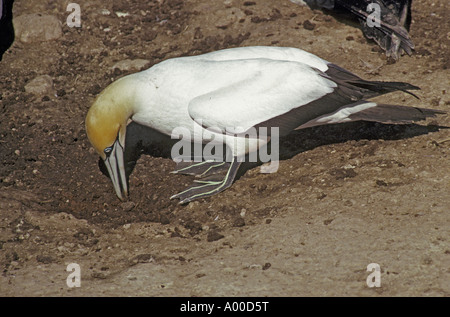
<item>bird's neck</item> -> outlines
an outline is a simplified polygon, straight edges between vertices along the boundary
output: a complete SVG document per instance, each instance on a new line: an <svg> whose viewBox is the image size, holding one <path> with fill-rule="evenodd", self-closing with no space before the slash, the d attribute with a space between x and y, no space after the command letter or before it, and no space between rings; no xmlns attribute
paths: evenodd
<svg viewBox="0 0 450 317"><path fill-rule="evenodd" d="M110 85L102 92L98 98L98 103L102 110L115 117L113 121L126 125L128 120L136 111L136 95L137 83L132 74L121 78Z"/></svg>

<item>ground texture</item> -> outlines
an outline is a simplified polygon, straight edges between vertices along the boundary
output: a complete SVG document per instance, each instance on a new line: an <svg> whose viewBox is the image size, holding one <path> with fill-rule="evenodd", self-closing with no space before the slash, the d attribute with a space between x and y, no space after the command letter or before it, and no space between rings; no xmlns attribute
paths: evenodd
<svg viewBox="0 0 450 317"><path fill-rule="evenodd" d="M405 81L421 87L417 99L399 92L380 97L377 101L450 111L450 10L446 0L426 0L413 2L411 36L416 46L413 56L404 56L396 63L387 60L376 44L366 39L356 24L324 11L310 9L285 0L232 0L84 1L81 5L81 27L70 28L66 22L68 1L15 1L14 17L38 13L43 17L51 16L61 22L61 33L39 35L19 34L0 64L0 296L382 296L450 296L450 129L450 117L445 115L419 124L398 126L369 123L356 123L314 128L295 132L281 140L282 156L278 173L261 175L258 167L251 168L228 190L218 195L183 206L168 198L189 185L193 178L169 173L175 165L156 145L142 150L130 176L131 199L123 204L118 200L86 136L83 119L95 96L113 80L169 58L203 53L223 48L254 45L288 46L302 48L370 80ZM81 269L81 287L69 288L66 283L69 263L78 263ZM369 263L378 263L381 269L381 287L369 288L366 283ZM127 60L145 60L134 64Z"/></svg>

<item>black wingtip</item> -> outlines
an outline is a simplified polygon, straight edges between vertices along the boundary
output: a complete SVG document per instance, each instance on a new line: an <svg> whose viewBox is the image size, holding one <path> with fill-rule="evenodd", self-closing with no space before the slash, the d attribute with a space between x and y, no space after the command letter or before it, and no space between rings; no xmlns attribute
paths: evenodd
<svg viewBox="0 0 450 317"><path fill-rule="evenodd" d="M447 112L440 110L431 109L427 108L411 107L407 106L383 104L377 104L376 107L369 108L356 113L352 114L349 118L354 121L358 120L379 122L383 123L396 124L406 124L427 119L428 118L432 118L438 115L446 114Z"/></svg>
<svg viewBox="0 0 450 317"><path fill-rule="evenodd" d="M408 90L420 90L421 88L408 83L402 82L393 82L375 81L357 80L347 81L355 86L379 93L379 95L396 91L401 91L406 93L420 100L418 96Z"/></svg>
<svg viewBox="0 0 450 317"><path fill-rule="evenodd" d="M447 111L431 109L427 108L423 108L413 107L418 110L422 113L427 117L434 117L441 114L444 115L449 113Z"/></svg>

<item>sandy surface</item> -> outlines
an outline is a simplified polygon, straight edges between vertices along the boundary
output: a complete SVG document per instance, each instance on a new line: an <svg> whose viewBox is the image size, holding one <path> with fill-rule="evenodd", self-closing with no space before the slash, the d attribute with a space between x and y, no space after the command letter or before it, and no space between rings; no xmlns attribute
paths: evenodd
<svg viewBox="0 0 450 317"><path fill-rule="evenodd" d="M67 26L67 1L15 1L14 17L35 13L54 16L62 23L62 34L55 40L27 42L17 39L0 63L0 296L386 296L450 296L450 129L450 119L447 115L415 125L398 126L369 123L356 123L314 128L292 133L281 141L282 158L277 174L259 174L259 167L251 168L228 190L218 195L183 206L168 198L189 185L193 178L169 174L175 164L156 146L135 149L131 155L138 159L130 176L130 202L121 203L116 197L109 179L103 174L85 133L84 117L95 96L113 80L138 70L113 68L119 61L144 59L145 68L171 57L193 55L229 47L256 45L289 46L305 49L370 80L405 81L423 88L417 92L420 100L399 92L377 98L381 102L417 106L450 111L450 12L446 0L414 1L411 35L417 49L412 56L403 56L396 64L388 61L373 42L367 40L356 25L322 11L313 11L285 0L168 1L91 1L81 4L81 28ZM66 266L76 262L81 268L81 287L68 288ZM381 287L369 288L366 283L369 263L380 264ZM30 91L28 84L40 75L51 82L43 93Z"/></svg>

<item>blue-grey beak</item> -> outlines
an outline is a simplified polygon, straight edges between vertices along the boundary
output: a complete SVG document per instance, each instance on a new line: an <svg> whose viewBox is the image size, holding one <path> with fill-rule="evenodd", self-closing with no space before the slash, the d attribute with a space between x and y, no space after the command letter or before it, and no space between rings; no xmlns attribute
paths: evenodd
<svg viewBox="0 0 450 317"><path fill-rule="evenodd" d="M123 201L128 195L127 183L124 162L124 149L120 142L118 138L112 146L105 149L106 158L105 163L116 193L119 199Z"/></svg>

